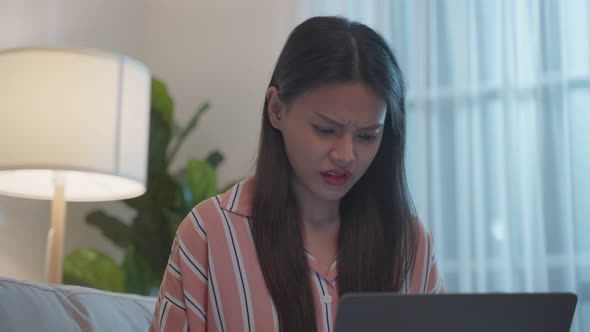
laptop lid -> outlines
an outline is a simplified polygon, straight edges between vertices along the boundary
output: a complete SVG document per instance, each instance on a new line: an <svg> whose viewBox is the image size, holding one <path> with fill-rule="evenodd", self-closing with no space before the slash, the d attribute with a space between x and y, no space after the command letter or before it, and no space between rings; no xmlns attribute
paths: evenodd
<svg viewBox="0 0 590 332"><path fill-rule="evenodd" d="M381 293L364 293L362 294L346 294L340 299L334 332L354 332L363 331L380 332L385 331L438 332L442 331L465 332L569 332L578 296L572 293L555 293L457 294L427 295L404 295Z"/></svg>

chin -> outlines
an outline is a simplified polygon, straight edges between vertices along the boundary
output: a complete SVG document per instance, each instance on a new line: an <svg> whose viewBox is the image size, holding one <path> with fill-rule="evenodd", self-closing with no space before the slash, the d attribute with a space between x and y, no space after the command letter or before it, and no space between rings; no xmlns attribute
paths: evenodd
<svg viewBox="0 0 590 332"><path fill-rule="evenodd" d="M327 201L334 201L342 199L348 192L351 189L346 186L341 187L343 188L327 188L325 187L321 189L324 189L318 192L318 196Z"/></svg>

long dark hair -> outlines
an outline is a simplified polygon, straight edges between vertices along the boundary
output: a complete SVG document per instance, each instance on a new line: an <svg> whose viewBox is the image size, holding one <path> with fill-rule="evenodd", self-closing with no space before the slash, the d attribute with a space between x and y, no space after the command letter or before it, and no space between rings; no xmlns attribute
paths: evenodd
<svg viewBox="0 0 590 332"><path fill-rule="evenodd" d="M416 232L413 207L408 191L404 167L405 127L405 89L401 71L393 54L386 41L377 33L365 25L338 17L314 17L303 22L292 31L279 57L269 85L278 89L280 100L287 105L307 91L326 84L342 82L362 82L373 89L388 104L382 141L375 158L363 176L341 200L340 209L341 223L338 244L338 293L399 291L413 266L416 249ZM271 126L265 101L260 142L256 167L252 222L253 236L264 279L277 310L281 331L316 331L316 321L309 269L304 251L300 215L290 183L292 172L286 153L281 132Z"/></svg>

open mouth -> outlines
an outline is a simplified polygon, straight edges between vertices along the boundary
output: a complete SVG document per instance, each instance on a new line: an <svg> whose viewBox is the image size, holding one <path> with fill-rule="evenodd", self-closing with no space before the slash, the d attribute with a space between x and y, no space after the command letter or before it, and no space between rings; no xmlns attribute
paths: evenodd
<svg viewBox="0 0 590 332"><path fill-rule="evenodd" d="M321 174L324 180L327 184L332 185L340 186L346 184L351 175L350 172L343 170L331 170L326 172L322 172Z"/></svg>

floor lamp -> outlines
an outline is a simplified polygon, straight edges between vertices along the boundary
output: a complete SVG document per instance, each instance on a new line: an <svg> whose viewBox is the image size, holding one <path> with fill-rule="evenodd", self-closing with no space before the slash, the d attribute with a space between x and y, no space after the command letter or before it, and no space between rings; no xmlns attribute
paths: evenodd
<svg viewBox="0 0 590 332"><path fill-rule="evenodd" d="M59 48L21 48L0 51L0 194L25 198L51 200L51 225L48 236L46 259L46 278L49 283L61 283L66 207L67 201L90 202L125 199L142 195L145 191L147 171L151 77L147 66L127 56L89 49Z"/></svg>

